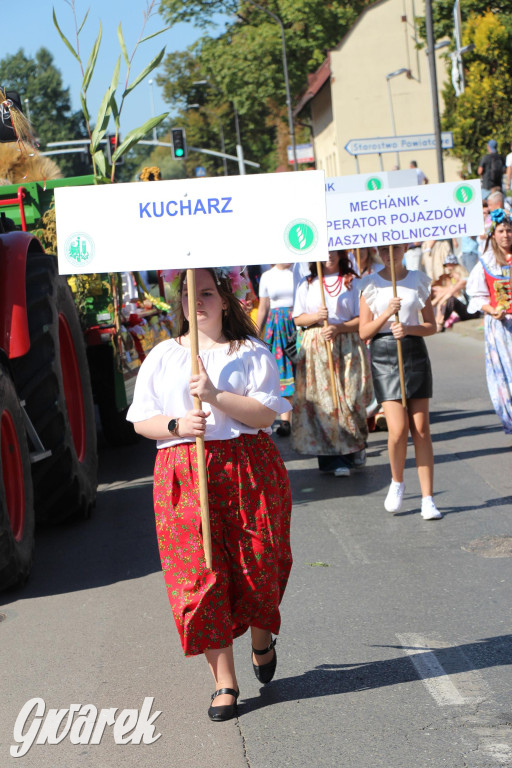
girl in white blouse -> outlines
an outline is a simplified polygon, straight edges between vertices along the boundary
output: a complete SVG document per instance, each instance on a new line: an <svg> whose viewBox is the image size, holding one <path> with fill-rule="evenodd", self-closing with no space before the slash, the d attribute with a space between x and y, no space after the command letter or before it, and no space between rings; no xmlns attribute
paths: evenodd
<svg viewBox="0 0 512 768"><path fill-rule="evenodd" d="M363 340L371 339L370 352L373 380L377 401L383 404L388 428L388 447L392 479L384 505L387 511L398 512L402 504L404 489L404 472L409 430L413 440L422 495L421 514L424 519L437 519L442 517L433 500L433 450L429 424L429 399L432 395L432 376L430 362L423 337L436 333L435 317L430 298L430 279L422 271L408 271L402 263L404 248L398 244L393 251L397 290L397 298L393 297L390 266L390 247L379 247L379 253L385 268L378 273L371 275L362 292L360 304L360 335ZM407 410L402 407L397 348L397 340L401 341L403 355ZM399 312L399 322L394 322L394 316Z"/></svg>
<svg viewBox="0 0 512 768"><path fill-rule="evenodd" d="M295 324L305 329L296 367L294 411L292 426L292 444L297 453L317 456L320 471L339 477L351 475L351 467L362 466L366 462L365 448L368 431L365 410L374 398L367 352L358 335L359 313L359 292L355 273L345 251L330 251L323 267L323 285L326 307L322 306L321 290L316 263L310 263L310 275L303 280L296 293L293 314ZM327 353L327 343L331 348L334 372L335 402L333 398Z"/></svg>
<svg viewBox="0 0 512 768"><path fill-rule="evenodd" d="M238 686L233 661L233 639L251 628L254 672L261 683L270 682L276 669L275 635L280 631L279 608L291 566L289 535L291 500L286 469L269 435L275 416L291 407L281 396L278 370L271 352L256 337L256 330L233 292L233 277L229 270L198 269L197 274L197 316L200 374L191 376L188 294L184 271L179 278L179 337L160 343L149 354L141 366L128 416L138 433L157 441L154 487L154 501L159 550L171 605L185 655L205 654L217 686L207 715L214 721L227 720L237 715ZM208 494L212 540L212 570L207 569L202 548L195 437L204 434L208 482ZM194 395L204 403L202 411L193 408Z"/></svg>

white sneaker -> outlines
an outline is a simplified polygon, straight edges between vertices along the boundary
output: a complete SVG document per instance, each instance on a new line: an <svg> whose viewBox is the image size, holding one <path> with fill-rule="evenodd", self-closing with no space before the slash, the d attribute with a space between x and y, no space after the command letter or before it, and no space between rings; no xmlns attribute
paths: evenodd
<svg viewBox="0 0 512 768"><path fill-rule="evenodd" d="M349 467L345 466L341 466L341 467L336 468L333 473L335 477L346 477L350 476L351 472Z"/></svg>
<svg viewBox="0 0 512 768"><path fill-rule="evenodd" d="M437 508L431 496L427 496L422 498L421 511L421 515L424 520L440 519L443 517L441 513Z"/></svg>
<svg viewBox="0 0 512 768"><path fill-rule="evenodd" d="M384 504L385 509L389 512L395 513L399 511L402 505L403 496L405 487L403 482L396 482L392 480Z"/></svg>
<svg viewBox="0 0 512 768"><path fill-rule="evenodd" d="M366 451L367 450L363 449L362 450L358 452L354 455L353 462L353 466L356 467L360 467L365 466L367 459Z"/></svg>

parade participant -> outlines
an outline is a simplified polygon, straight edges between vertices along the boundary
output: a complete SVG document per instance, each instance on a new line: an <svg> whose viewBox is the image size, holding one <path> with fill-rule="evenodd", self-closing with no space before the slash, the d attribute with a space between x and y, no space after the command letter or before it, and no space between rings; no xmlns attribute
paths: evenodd
<svg viewBox="0 0 512 768"><path fill-rule="evenodd" d="M440 278L432 284L432 305L435 311L437 331L441 332L452 326L454 322L478 318L478 313L469 313L467 306L466 286L468 275L464 267L460 265L454 253L449 253L445 258L444 271Z"/></svg>
<svg viewBox="0 0 512 768"><path fill-rule="evenodd" d="M395 513L401 509L404 490L404 472L409 431L412 436L422 496L421 515L426 520L442 518L433 500L433 451L429 423L429 399L432 395L432 378L430 362L423 337L436 333L435 317L430 298L430 279L421 271L408 271L402 262L403 246L394 246L393 255L396 278L397 298L393 297L390 248L386 246L378 247L385 269L373 276L362 292L360 306L360 334L363 339L371 339L370 354L373 380L377 401L383 404L389 434L388 447L392 479L384 505L386 510ZM397 340L401 341L404 364L405 392L408 408L402 406L398 359ZM392 317L400 312L400 322L395 322Z"/></svg>
<svg viewBox="0 0 512 768"><path fill-rule="evenodd" d="M322 307L321 292L316 263L310 263L310 275L302 281L297 291L293 312L295 326L305 328L295 374L295 392L292 431L293 446L297 453L317 456L320 470L340 477L350 475L350 466L362 466L366 462L365 449L368 432L366 420L366 408L373 398L373 394L367 352L358 335L359 293L353 282L355 275L345 251L330 251L323 267L323 280L326 308ZM337 403L333 404L326 343L331 343ZM329 322L324 328L324 320Z"/></svg>
<svg viewBox="0 0 512 768"><path fill-rule="evenodd" d="M373 247L360 248L359 254L360 256L359 261L361 269L360 270L360 280L358 286L360 291L362 290L367 281L367 277L372 274L379 271L384 267L378 255L377 249Z"/></svg>
<svg viewBox="0 0 512 768"><path fill-rule="evenodd" d="M491 212L492 222L483 256L471 272L467 283L466 290L470 298L468 308L469 312L484 311L485 355L486 375L489 392L494 408L503 425L505 433L512 434L512 319L510 265L512 260L512 223L509 215L502 208Z"/></svg>
<svg viewBox="0 0 512 768"><path fill-rule="evenodd" d="M277 264L262 274L259 287L259 304L256 324L260 335L271 350L277 364L279 372L282 396L291 402L294 394L294 373L292 364L284 352L288 343L296 334L296 329L292 318L293 298L293 277L292 264ZM291 431L291 411L281 414L281 421L275 432L281 436L289 436Z"/></svg>
<svg viewBox="0 0 512 768"><path fill-rule="evenodd" d="M237 715L238 688L233 658L233 640L251 628L254 673L261 683L270 682L276 669L275 638L281 625L279 608L292 563L289 541L291 498L286 469L269 435L275 416L291 407L281 396L278 371L272 354L256 336L256 331L235 293L241 285L238 269L197 269L197 295L196 306L199 349L199 375L191 375L191 346L186 272L179 273L171 282L180 294L178 337L156 345L141 366L128 416L138 433L158 442L154 479L154 502L159 550L168 594L185 655L205 654L217 686L207 715L214 721L227 720ZM212 570L206 567L202 544L195 436L204 436L208 479L208 496L212 542ZM203 410L194 409L193 396L204 402Z"/></svg>

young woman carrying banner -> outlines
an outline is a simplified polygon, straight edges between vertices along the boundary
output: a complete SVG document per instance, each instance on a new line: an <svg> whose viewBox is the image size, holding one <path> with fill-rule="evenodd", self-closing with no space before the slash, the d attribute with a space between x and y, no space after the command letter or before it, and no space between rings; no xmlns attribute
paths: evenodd
<svg viewBox="0 0 512 768"><path fill-rule="evenodd" d="M305 328L295 374L295 392L292 428L292 444L297 453L317 456L320 471L333 474L338 477L349 476L351 467L365 464L365 448L368 432L365 410L374 397L367 352L358 335L359 316L359 293L354 272L344 251L331 251L323 267L323 277L321 286L316 263L310 263L310 275L303 279L297 290L293 312L295 326ZM329 366L327 344L331 345L334 374L334 403ZM324 291L326 308L322 306L322 286Z"/></svg>
<svg viewBox="0 0 512 768"><path fill-rule="evenodd" d="M154 481L154 502L159 550L170 602L185 655L205 654L217 686L207 715L214 721L227 720L237 715L238 688L233 658L233 640L251 628L254 673L260 682L269 683L275 672L277 658L272 635L279 633L281 603L292 563L289 539L291 498L286 469L269 435L276 415L290 409L289 403L281 397L278 369L269 349L256 338L256 330L234 293L241 286L237 269L196 269L196 308L199 345L199 375L191 375L188 297L184 271L173 279L181 300L178 310L179 336L155 346L141 366L128 416L138 433L158 441ZM206 568L202 544L197 483L197 455L194 437L204 435L205 441L213 568ZM203 410L193 409L193 396L205 403Z"/></svg>
<svg viewBox="0 0 512 768"><path fill-rule="evenodd" d="M390 247L379 247L379 254L384 264L384 269L370 276L361 294L359 331L363 340L371 339L370 352L372 375L377 401L383 404L388 430L388 445L392 479L384 505L386 510L395 513L401 509L404 490L404 472L409 431L413 440L422 495L421 514L424 519L437 519L442 517L433 500L433 450L429 424L429 399L432 395L432 376L430 362L423 337L436 333L435 317L430 298L430 279L422 271L408 271L402 263L404 248L399 245L393 247L393 255L397 296L393 298ZM404 365L405 393L407 408L402 405L397 345L397 341L401 342ZM393 316L400 312L400 322L393 321Z"/></svg>

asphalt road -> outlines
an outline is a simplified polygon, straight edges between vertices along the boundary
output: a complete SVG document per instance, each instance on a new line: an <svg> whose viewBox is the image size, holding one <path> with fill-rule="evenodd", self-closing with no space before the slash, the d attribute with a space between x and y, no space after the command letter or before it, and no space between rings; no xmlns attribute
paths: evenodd
<svg viewBox="0 0 512 768"><path fill-rule="evenodd" d="M277 440L288 465L294 498L293 533L294 566L282 608L283 624L278 643L278 669L275 681L261 690L251 670L249 637L239 638L235 647L241 697L239 720L214 725L206 715L213 684L203 658L184 659L178 642L160 571L151 506L151 477L154 449L150 443L115 450L101 445L101 486L93 519L38 532L33 576L21 591L0 595L0 644L2 660L0 707L0 765L28 768L212 768L307 768L493 768L512 765L511 635L512 438L505 436L490 404L484 378L482 341L449 332L429 340L435 379L432 420L436 461L436 500L445 517L440 521L423 521L419 515L419 489L411 448L407 464L405 504L395 517L382 508L389 477L385 432L370 436L367 466L348 478L320 477L312 459L296 456L285 439ZM44 699L47 709L91 704L98 708L141 709L145 697L154 697L152 712L162 711L154 725L161 737L153 744L116 744L110 727L98 744L72 743L68 737L58 744L34 744L24 757L10 757L15 721L24 704L36 696Z"/></svg>

